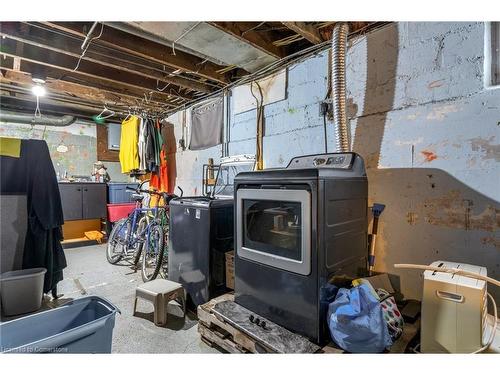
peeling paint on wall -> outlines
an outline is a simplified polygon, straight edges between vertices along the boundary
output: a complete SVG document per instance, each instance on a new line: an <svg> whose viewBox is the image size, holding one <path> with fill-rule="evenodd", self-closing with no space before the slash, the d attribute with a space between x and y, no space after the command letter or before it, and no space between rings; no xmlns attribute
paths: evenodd
<svg viewBox="0 0 500 375"><path fill-rule="evenodd" d="M472 151L481 152L482 154L482 159L491 159L496 161L500 161L500 144L492 144L496 137L494 135L486 139L475 137L477 138L470 139L470 143L471 145Z"/></svg>
<svg viewBox="0 0 500 375"><path fill-rule="evenodd" d="M441 106L440 106L433 109L433 111L428 114L427 117L428 120L435 120L440 121L444 120L447 116L448 114L458 112L460 109L454 104L446 104Z"/></svg>
<svg viewBox="0 0 500 375"><path fill-rule="evenodd" d="M426 223L438 226L468 230L477 230L489 232L494 232L500 230L500 210L490 205L486 206L482 211L476 214L471 213L474 204L471 200L463 199L460 191L452 190L449 193L443 196L431 199L427 199L423 202Z"/></svg>
<svg viewBox="0 0 500 375"><path fill-rule="evenodd" d="M436 159L437 159L437 155L433 152L432 151L424 150L425 151L421 151L421 153L424 157L424 161L427 162L431 162Z"/></svg>

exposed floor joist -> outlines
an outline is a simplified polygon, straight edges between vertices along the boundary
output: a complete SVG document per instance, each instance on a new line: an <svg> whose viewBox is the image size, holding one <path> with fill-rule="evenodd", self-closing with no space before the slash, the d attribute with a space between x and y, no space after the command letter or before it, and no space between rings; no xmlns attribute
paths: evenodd
<svg viewBox="0 0 500 375"><path fill-rule="evenodd" d="M78 57L66 55L61 53L46 50L42 48L19 42L10 44L11 40L6 39L2 44L3 49L2 54L15 58L19 58L23 61L27 61L32 63L62 70L71 74L82 75L107 81L113 84L131 86L136 88L157 91L158 83L155 79L148 78L122 71L122 70L84 60L79 61ZM163 93L167 101L171 97L177 97L188 100L196 98L193 95L185 93L182 89L177 86L173 86ZM0 61L0 67L4 66L2 61ZM15 47L22 47L20 51ZM78 70L75 70L79 62Z"/></svg>
<svg viewBox="0 0 500 375"><path fill-rule="evenodd" d="M209 79L225 84L230 83L230 75L217 73L225 67L208 62L206 62L199 58L178 50L174 51L170 47L114 29L108 26L104 26L103 35L92 43L105 45L139 56L155 61L185 72L190 72ZM44 22L50 27L82 37L86 36L81 23L63 22ZM87 23L87 29L91 26Z"/></svg>
<svg viewBox="0 0 500 375"><path fill-rule="evenodd" d="M3 99L8 98L10 105L22 96L24 101L36 101L29 91L33 85L32 78L38 75L46 77L47 96L45 102L52 101L53 109L57 108L56 102L61 102L61 110L77 112L86 108L85 114L93 113L104 105L120 108L124 111L141 109L155 113L170 113L199 101L223 88L230 88L236 81L254 71L259 62L269 59L277 63L276 59L300 55L301 51L312 48L328 48L323 42L331 38L331 33L334 22L280 22L276 21L252 22L185 22L185 26L158 22L97 23L89 37L90 42L82 57L82 44L95 22L1 22L0 86ZM377 23L350 22L351 33L364 32ZM197 30L189 32L189 40L174 41L194 24ZM233 57L241 50L242 54L239 60ZM3 109L8 107L5 100L0 104Z"/></svg>
<svg viewBox="0 0 500 375"><path fill-rule="evenodd" d="M324 41L316 27L312 25L305 22L283 22L284 25L313 44L318 44Z"/></svg>
<svg viewBox="0 0 500 375"><path fill-rule="evenodd" d="M65 81L48 79L45 85L47 89L51 92L68 94L77 98L99 101L103 104L109 105L138 106L144 100L143 96L123 92L119 93L107 89L102 87L99 88ZM27 87L32 87L33 83L30 75L22 72L6 70L0 78L0 83L9 83ZM149 100L151 106L155 106L159 108L163 106L174 106L174 105L163 102L154 97Z"/></svg>
<svg viewBox="0 0 500 375"><path fill-rule="evenodd" d="M163 72L143 63L129 62L122 58L117 60L116 53L96 51L92 48L87 51L82 60L106 66L149 78L159 80L163 86L167 83L205 93L209 93L215 89L213 87L201 82L180 77L168 72ZM55 33L49 32L40 28L32 27L28 30L22 30L22 24L18 23L10 23L2 25L0 32L0 36L4 36L9 39L41 48L79 58L82 53L81 46L83 39L75 38L63 37Z"/></svg>
<svg viewBox="0 0 500 375"><path fill-rule="evenodd" d="M208 22L212 25L223 31L228 33L249 44L277 58L282 58L286 56L284 49L276 46L273 43L265 33L259 33L254 29L261 23L251 22Z"/></svg>

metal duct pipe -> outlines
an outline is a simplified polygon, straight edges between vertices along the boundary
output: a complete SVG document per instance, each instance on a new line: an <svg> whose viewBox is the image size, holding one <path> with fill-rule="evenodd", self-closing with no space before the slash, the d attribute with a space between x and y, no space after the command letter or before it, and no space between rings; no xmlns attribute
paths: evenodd
<svg viewBox="0 0 500 375"><path fill-rule="evenodd" d="M65 115L59 118L53 117L44 116L40 117L35 117L31 115L8 113L0 112L0 122L15 123L20 123L34 125L60 126L67 126L75 122L77 119L73 116Z"/></svg>
<svg viewBox="0 0 500 375"><path fill-rule="evenodd" d="M331 50L331 87L334 122L334 129L336 142L337 152L346 152L350 151L350 143L347 126L346 93L346 64L347 38L349 30L347 23L342 22L336 24L333 30Z"/></svg>

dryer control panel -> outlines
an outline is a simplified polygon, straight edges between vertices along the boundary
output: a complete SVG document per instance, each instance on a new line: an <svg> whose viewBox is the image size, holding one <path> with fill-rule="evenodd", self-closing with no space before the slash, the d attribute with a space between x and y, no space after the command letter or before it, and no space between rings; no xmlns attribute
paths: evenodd
<svg viewBox="0 0 500 375"><path fill-rule="evenodd" d="M321 154L302 156L293 158L288 165L286 169L322 168L345 169L350 169L352 166L354 158L354 153L329 153L327 154Z"/></svg>

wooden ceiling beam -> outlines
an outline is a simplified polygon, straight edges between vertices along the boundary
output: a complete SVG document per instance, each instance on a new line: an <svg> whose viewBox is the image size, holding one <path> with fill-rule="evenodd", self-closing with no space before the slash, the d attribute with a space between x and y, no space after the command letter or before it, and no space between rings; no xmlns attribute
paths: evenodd
<svg viewBox="0 0 500 375"><path fill-rule="evenodd" d="M142 106L147 107L144 97L146 95L151 102L168 107L178 105L178 103L170 103L173 101L167 98L163 93L145 90L123 85L119 85L115 83L110 83L100 79L67 72L63 70L55 68L41 66L28 61L23 61L16 66L12 57L0 58L0 68L5 70L4 79L16 79L11 73L23 74L30 76L34 72L43 68L47 77L46 84L56 89L60 89L73 95L78 96L87 89L90 95L95 94L100 95L96 92L106 93L111 102L120 100L120 98L126 98L137 106ZM24 78L22 81L17 83L24 83Z"/></svg>
<svg viewBox="0 0 500 375"><path fill-rule="evenodd" d="M76 116L81 116L83 115L89 118L103 109L99 104L85 104L65 102L48 98L43 98L39 104L42 114L48 112L60 114L70 114ZM36 107L36 102L31 98L25 95L19 95L14 97L6 95L0 95L1 108L9 110L15 110L20 112L33 113ZM109 109L116 111L120 109L110 105ZM0 84L0 89L2 89Z"/></svg>
<svg viewBox="0 0 500 375"><path fill-rule="evenodd" d="M70 74L85 76L109 82L114 85L135 87L139 89L159 92L166 100L173 98L180 98L190 100L195 98L192 94L182 93L178 87L172 87L163 92L157 91L158 85L156 80L135 75L116 69L82 60L80 61L77 71L78 58L46 50L42 48L10 40L4 39L2 43L2 54L8 56L52 68L60 69ZM16 47L20 43L23 47L21 53L17 52ZM0 67L4 63L0 60Z"/></svg>
<svg viewBox="0 0 500 375"><path fill-rule="evenodd" d="M82 52L80 47L82 42L78 37L64 37L37 27L33 27L29 30L22 30L22 26L27 26L24 24L14 22L2 23L0 35L19 42L60 53L79 58ZM194 90L204 93L209 93L215 90L215 88L201 82L176 76L168 72L161 72L152 67L134 62L129 62L122 59L119 60L115 57L93 51L91 46L83 58L83 60L121 70L133 74L142 76L153 79L160 80L162 87L167 83Z"/></svg>
<svg viewBox="0 0 500 375"><path fill-rule="evenodd" d="M310 42L314 44L318 44L324 41L321 36L317 28L305 22L282 22L284 25L297 34L300 35Z"/></svg>
<svg viewBox="0 0 500 375"><path fill-rule="evenodd" d="M109 91L102 89L59 80L49 80L45 84L47 91L57 93L69 95L78 98L88 100L99 101L103 104L110 105L137 106L138 102L144 98L139 96ZM12 83L26 87L30 87L34 84L29 74L7 70L0 79L1 83ZM163 106L172 107L175 105L151 100L150 104L159 107Z"/></svg>
<svg viewBox="0 0 500 375"><path fill-rule="evenodd" d="M286 53L283 48L276 46L272 43L273 41L268 34L259 32L252 28L256 26L254 22L208 22L208 23L250 45L261 50L262 51L277 58L282 58L286 56Z"/></svg>
<svg viewBox="0 0 500 375"><path fill-rule="evenodd" d="M226 67L218 65L202 59L198 57L179 50L173 51L171 47L115 29L106 25L100 38L91 42L113 48L138 56L158 62L167 66L210 79L223 84L230 83L231 79L229 74L221 74L217 71ZM83 37L86 37L86 30L82 29L89 26L89 24L74 22L42 22L46 25L55 29Z"/></svg>

